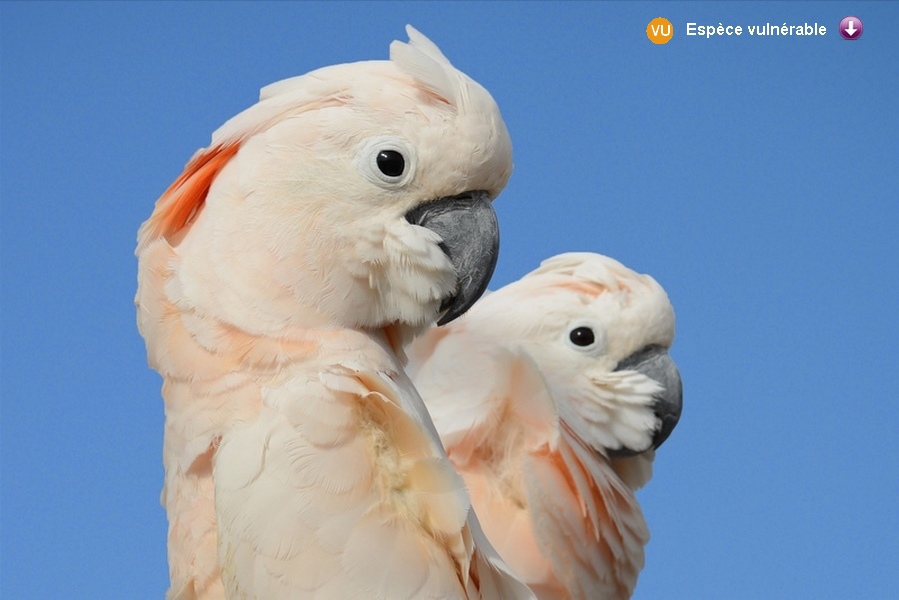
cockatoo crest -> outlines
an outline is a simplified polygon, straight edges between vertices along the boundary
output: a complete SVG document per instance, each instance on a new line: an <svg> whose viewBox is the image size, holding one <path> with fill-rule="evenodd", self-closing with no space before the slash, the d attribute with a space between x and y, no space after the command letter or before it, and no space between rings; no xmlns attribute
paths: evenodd
<svg viewBox="0 0 899 600"><path fill-rule="evenodd" d="M304 112L353 103L356 97L365 102L371 90L366 87L380 76L395 77L408 84L406 80L385 67L386 61L368 61L371 72L361 77L357 70L359 63L330 66L268 85L261 89L259 102L233 118L213 133L211 146L196 151L181 175L158 200L153 215L142 226L139 233L139 249L161 236L170 239L191 222L203 205L213 179L246 140L279 122ZM410 25L406 26L409 42L393 41L390 46L390 61L415 83L421 94L416 100L440 104L457 113L486 111L495 112L495 103L488 91L452 65L435 44ZM511 146L503 139L504 127L500 118L490 124L503 126L497 141L506 147L497 156L495 178L488 186L491 197L495 197L506 184L511 173Z"/></svg>

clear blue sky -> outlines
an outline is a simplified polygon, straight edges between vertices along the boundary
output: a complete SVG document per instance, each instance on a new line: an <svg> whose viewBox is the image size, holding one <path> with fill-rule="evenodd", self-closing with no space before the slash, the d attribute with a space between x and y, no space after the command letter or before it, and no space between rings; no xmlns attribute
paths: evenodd
<svg viewBox="0 0 899 600"><path fill-rule="evenodd" d="M161 598L167 585L165 514L159 504L163 414L159 376L149 369L134 317L135 231L194 150L226 119L254 102L261 86L329 64L385 57L409 22L433 39L454 63L489 89L500 105L513 139L516 171L497 204L503 246L492 288L518 278L548 256L564 251L597 251L654 276L667 288L678 315L678 335L673 351L686 385L684 419L657 457L655 477L639 495L653 535L635 598L899 598L899 470L895 456L899 430L899 65L899 3L792 3L231 3L4 3L0 3L2 298L2 597L7 598ZM824 24L824 37L754 37L747 25ZM685 36L686 22L744 26L744 36L707 39ZM659 15L675 24L674 40L658 47L645 38L646 24ZM840 39L837 24L848 14L862 18L865 32L856 42Z"/></svg>

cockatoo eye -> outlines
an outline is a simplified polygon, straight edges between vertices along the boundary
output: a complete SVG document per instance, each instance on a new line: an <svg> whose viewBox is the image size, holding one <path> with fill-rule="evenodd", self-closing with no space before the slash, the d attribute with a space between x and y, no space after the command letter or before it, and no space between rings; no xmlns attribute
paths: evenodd
<svg viewBox="0 0 899 600"><path fill-rule="evenodd" d="M377 167L383 174L389 177L401 177L405 168L405 160L402 154L395 150L381 150L378 154L376 160Z"/></svg>
<svg viewBox="0 0 899 600"><path fill-rule="evenodd" d="M590 327L581 326L573 329L569 334L569 339L574 346L583 347L587 347L593 345L595 342L595 336L593 331Z"/></svg>
<svg viewBox="0 0 899 600"><path fill-rule="evenodd" d="M411 180L414 175L416 164L416 155L413 148L405 139L394 136L379 136L365 141L357 157L357 164L360 171L369 181L385 189L396 189L403 186Z"/></svg>
<svg viewBox="0 0 899 600"><path fill-rule="evenodd" d="M605 333L601 325L595 323L582 321L572 323L563 331L562 336L568 347L580 353L584 353L593 356L597 356L605 351Z"/></svg>

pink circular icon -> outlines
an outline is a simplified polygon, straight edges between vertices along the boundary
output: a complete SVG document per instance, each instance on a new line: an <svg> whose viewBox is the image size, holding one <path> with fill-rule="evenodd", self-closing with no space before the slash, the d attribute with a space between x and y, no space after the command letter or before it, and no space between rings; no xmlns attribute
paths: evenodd
<svg viewBox="0 0 899 600"><path fill-rule="evenodd" d="M847 16L840 21L839 28L840 33L844 39L853 40L857 39L862 35L863 29L863 23L858 17L852 16Z"/></svg>

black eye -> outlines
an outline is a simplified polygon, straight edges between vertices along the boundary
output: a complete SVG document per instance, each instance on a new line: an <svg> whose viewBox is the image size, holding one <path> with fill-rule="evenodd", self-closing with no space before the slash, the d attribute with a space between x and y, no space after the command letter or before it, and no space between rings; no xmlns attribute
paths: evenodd
<svg viewBox="0 0 899 600"><path fill-rule="evenodd" d="M577 327L570 332L569 336L570 340L574 345L584 347L591 345L595 342L595 338L593 330L587 327Z"/></svg>
<svg viewBox="0 0 899 600"><path fill-rule="evenodd" d="M381 150L378 154L376 160L378 168L383 174L389 177L398 177L403 174L405 167L405 160L402 154L394 150Z"/></svg>

